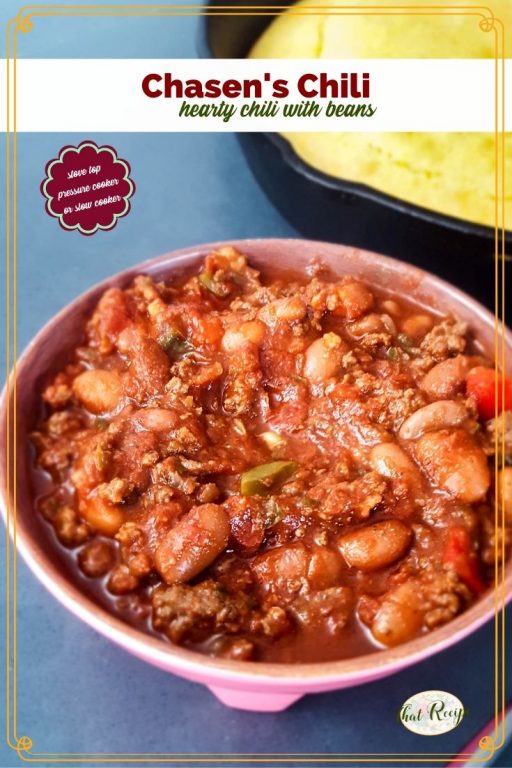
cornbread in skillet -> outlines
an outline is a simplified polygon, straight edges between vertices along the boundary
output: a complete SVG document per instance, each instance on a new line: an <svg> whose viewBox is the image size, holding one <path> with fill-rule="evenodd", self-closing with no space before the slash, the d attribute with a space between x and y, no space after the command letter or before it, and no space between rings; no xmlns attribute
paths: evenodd
<svg viewBox="0 0 512 768"><path fill-rule="evenodd" d="M309 132L284 134L300 157L314 168L335 177L361 183L413 204L476 223L494 226L496 221L495 160L496 150L494 133L395 133L339 132L319 133ZM454 0L449 7L460 7L461 14L431 15L348 15L335 11L336 0L326 0L323 13L314 12L315 0L301 0L282 15L274 19L250 52L252 58L296 58L341 59L345 71L351 59L364 58L436 59L455 58L495 59L495 34L480 27L481 16L462 12L467 8L466 0ZM495 0L493 11L505 28L512 28L512 3L508 0ZM505 177L512 176L512 143L510 134L505 134ZM512 198L509 194L504 202L506 222L512 218ZM481 109L482 94L475 93L475 110ZM411 5L405 0L398 0L395 5ZM356 0L353 6L366 5Z"/></svg>

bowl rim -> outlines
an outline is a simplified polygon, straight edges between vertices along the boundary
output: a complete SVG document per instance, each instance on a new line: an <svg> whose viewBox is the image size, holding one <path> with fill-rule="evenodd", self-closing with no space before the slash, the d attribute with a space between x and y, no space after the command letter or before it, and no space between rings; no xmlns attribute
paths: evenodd
<svg viewBox="0 0 512 768"><path fill-rule="evenodd" d="M432 632L394 648L385 648L369 654L333 661L301 663L278 663L217 659L172 644L128 624L97 603L56 568L51 552L39 551L29 541L13 507L12 498L7 499L6 490L7 480L4 448L7 431L6 413L8 394L7 381L0 398L0 449L3 459L0 463L0 509L6 521L8 503L11 509L10 532L12 538L16 527L16 548L34 575L60 603L88 625L134 654L171 671L176 670L192 676L237 685L242 682L304 692L315 685L334 683L356 684L375 677L386 675L434 655L456 643L475 631L492 617L496 609L512 599L512 570L510 561L505 581L505 598L494 588L456 618ZM442 279L403 261L360 249L327 242L296 238L253 238L242 240L226 240L181 248L128 267L102 280L75 298L55 314L39 331L24 349L17 362L17 387L35 351L42 341L63 323L76 304L92 300L113 284L123 284L134 275L167 263L169 278L175 270L189 266L217 248L230 245L242 251L257 246L299 248L306 245L330 249L344 249L375 263L381 263L392 271L406 272L416 280L419 276L451 303L453 297L472 311L479 322L494 324L494 318L490 312L464 292ZM512 350L512 332L506 327L504 333L506 345Z"/></svg>
<svg viewBox="0 0 512 768"><path fill-rule="evenodd" d="M496 240L496 230L494 226L481 224L437 211L405 200L360 182L333 176L316 168L301 157L286 138L278 133L263 131L255 134L247 133L236 136L241 141L246 136L263 135L280 153L284 162L300 175L326 189L336 192L356 196L394 211L436 226L441 226L464 235L473 236L492 242ZM197 49L201 58L220 58L214 55L210 38L212 20L216 15L225 17L236 16L236 13L222 14L219 9L219 14L211 13L200 16L197 38ZM505 230L505 245L512 245L512 230ZM207 0L206 5L213 12L217 6L216 0ZM289 0L288 8L298 0ZM490 252L486 256L493 258L494 254ZM233 9L239 8L235 2ZM281 14L275 12L276 17Z"/></svg>

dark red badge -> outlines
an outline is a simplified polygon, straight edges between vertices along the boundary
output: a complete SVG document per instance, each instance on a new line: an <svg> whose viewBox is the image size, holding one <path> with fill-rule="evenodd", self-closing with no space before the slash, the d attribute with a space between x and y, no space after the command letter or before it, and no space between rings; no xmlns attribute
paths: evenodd
<svg viewBox="0 0 512 768"><path fill-rule="evenodd" d="M84 235L93 235L98 229L109 230L115 226L119 218L125 216L131 209L130 199L135 191L135 184L130 177L131 169L127 161L119 158L115 149L107 145L99 146L91 140L81 142L78 146L65 146L60 150L58 157L48 162L45 169L46 176L41 185L41 191L46 199L46 211L50 215L57 218L64 229L71 230L76 229Z"/></svg>

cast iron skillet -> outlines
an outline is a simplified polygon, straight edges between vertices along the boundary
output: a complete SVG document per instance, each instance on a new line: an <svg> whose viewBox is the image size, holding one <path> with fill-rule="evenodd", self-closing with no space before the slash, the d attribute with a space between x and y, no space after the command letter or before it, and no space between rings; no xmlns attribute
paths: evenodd
<svg viewBox="0 0 512 768"><path fill-rule="evenodd" d="M384 253L434 272L464 289L493 310L495 299L495 279L494 270L495 238L494 229L438 213L406 202L361 184L335 178L316 170L304 162L285 139L275 133L241 133L238 138L252 172L266 194L283 216L306 237L337 242ZM208 0L207 6L213 12L221 6L233 8L234 14L201 16L199 36L199 51L202 56L212 58L243 58L279 11L269 11L269 0L251 0L250 5L263 8L257 15L236 15L237 8L249 4L244 0ZM510 259L512 252L512 232L507 232L505 240L506 253ZM291 5L294 0L280 0L279 5ZM512 315L507 311L509 322Z"/></svg>

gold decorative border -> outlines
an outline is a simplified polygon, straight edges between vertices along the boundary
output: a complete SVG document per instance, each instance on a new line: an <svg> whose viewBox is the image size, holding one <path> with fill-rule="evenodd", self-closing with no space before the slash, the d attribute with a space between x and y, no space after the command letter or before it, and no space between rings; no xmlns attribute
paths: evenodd
<svg viewBox="0 0 512 768"><path fill-rule="evenodd" d="M484 33L494 32L495 46L495 331L495 370L505 370L505 299L505 34L504 25L487 6L414 5L314 6L296 10L287 6L222 6L207 8L202 6L169 4L133 5L25 5L6 24L6 100L7 104L6 147L6 392L12 395L13 416L16 412L17 311L17 180L16 75L17 34L31 32L34 17L143 17L241 15L279 16L284 11L294 15L365 15L474 16L479 18L479 27ZM228 754L216 753L47 753L34 751L31 737L17 735L17 659L16 482L13 489L13 509L10 509L10 471L16 477L16 421L14 417L12 441L9 427L6 431L5 459L6 465L6 658L6 742L22 761L32 763L138 763L155 764L176 763L187 764L330 763L375 764L468 762L485 765L505 742L505 569L495 565L494 732L480 739L481 759L470 753L460 753L457 757L444 753L335 753L323 754L275 753ZM504 428L500 444L496 429L495 448L502 458L501 468L495 462L495 478L504 465ZM504 559L505 542L496 542L496 554ZM6 419L10 425L11 397L6 397ZM504 516L495 504L495 522L503 524ZM501 395L504 402L505 384L503 379Z"/></svg>

